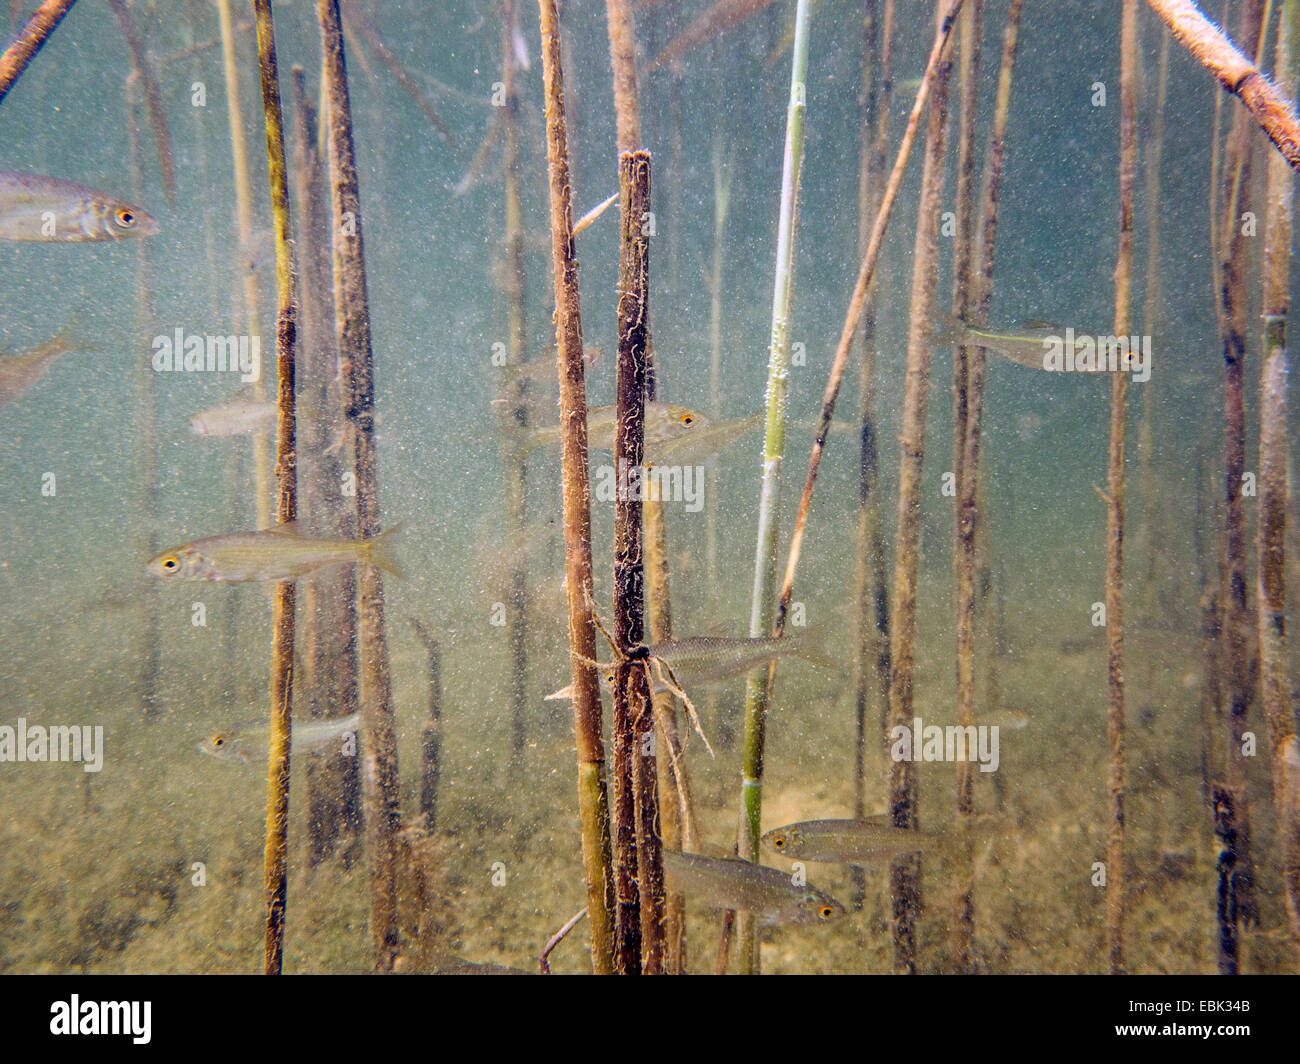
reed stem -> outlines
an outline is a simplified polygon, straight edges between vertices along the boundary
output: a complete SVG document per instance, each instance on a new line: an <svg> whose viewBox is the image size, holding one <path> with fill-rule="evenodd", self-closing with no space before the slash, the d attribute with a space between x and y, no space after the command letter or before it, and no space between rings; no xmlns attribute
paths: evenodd
<svg viewBox="0 0 1300 1064"><path fill-rule="evenodd" d="M44 45L50 35L75 4L76 0L46 0L31 16L21 31L0 57L0 102L5 97L31 61Z"/></svg>
<svg viewBox="0 0 1300 1064"><path fill-rule="evenodd" d="M283 126L272 13L270 0L254 0L276 254L278 414L277 433L277 520L282 525L295 521L297 514L297 486L295 412L295 353L298 310ZM291 579L276 583L273 601L272 672L264 881L267 905L264 952L264 974L280 974L282 969L285 909L287 897L287 851L295 607L295 585Z"/></svg>
<svg viewBox="0 0 1300 1064"><path fill-rule="evenodd" d="M1192 0L1147 0L1151 7L1166 23L1175 36L1216 78L1223 88L1237 96L1294 169L1300 169L1300 124L1292 105L1246 55L1254 54L1258 38L1241 41L1245 54L1204 16Z"/></svg>
<svg viewBox="0 0 1300 1064"><path fill-rule="evenodd" d="M176 188L175 163L161 90L140 36L124 0L108 0L131 53L133 67L139 78L144 94L159 153L165 188L169 202L174 204Z"/></svg>
<svg viewBox="0 0 1300 1064"><path fill-rule="evenodd" d="M790 322L793 310L795 253L799 195L802 175L809 31L811 0L798 0L795 17L795 31L784 155L769 355L764 457L749 635L757 639L771 634L778 549L781 471L784 456L789 365ZM758 862L766 713L769 690L769 672L760 668L749 675L746 686L744 757L742 772L742 807L738 839L738 856L753 862ZM759 974L758 921L748 912L740 914L738 932L742 974Z"/></svg>
<svg viewBox="0 0 1300 1064"><path fill-rule="evenodd" d="M364 259L363 230L345 59L338 0L316 0L322 40L322 76L328 100L329 159L332 192L334 247L333 267L338 349L347 366L344 391L345 430L352 441L356 479L357 532L363 539L377 536L381 529L375 442L373 357ZM371 871L371 933L378 972L391 972L399 946L394 837L399 823L398 770L381 573L376 565L361 565L357 580L364 769L362 774L366 839Z"/></svg>
<svg viewBox="0 0 1300 1064"><path fill-rule="evenodd" d="M539 0L546 110L553 271L563 453L562 462L569 639L573 686L583 860L589 906L592 964L595 975L614 972L614 895L605 749L602 734L602 707L597 672L595 630L592 618L593 587L587 422L578 269L573 234L572 195L567 139L562 52L556 0Z"/></svg>
<svg viewBox="0 0 1300 1064"><path fill-rule="evenodd" d="M1113 374L1107 492L1107 548L1106 621L1108 644L1108 710L1107 729L1109 753L1108 786L1111 808L1106 866L1107 937L1110 974L1125 972L1124 930L1126 871L1124 865L1125 823L1125 774L1126 770L1123 659L1124 613L1123 578L1123 541L1125 526L1125 466L1128 374L1122 370ZM1127 337L1132 323L1132 286L1134 247L1134 199L1138 161L1137 128L1138 0L1123 0L1121 60L1121 121L1119 174L1120 221L1115 303L1114 334Z"/></svg>
<svg viewBox="0 0 1300 1064"><path fill-rule="evenodd" d="M654 725L644 638L645 575L642 540L640 483L644 473L644 423L649 332L649 240L646 222L650 209L650 155L644 151L619 154L622 229L618 316L618 398L615 437L615 461L621 485L615 509L614 634L617 656L614 687L615 874L619 900L616 960L623 974L662 974L664 970L664 890L655 767Z"/></svg>

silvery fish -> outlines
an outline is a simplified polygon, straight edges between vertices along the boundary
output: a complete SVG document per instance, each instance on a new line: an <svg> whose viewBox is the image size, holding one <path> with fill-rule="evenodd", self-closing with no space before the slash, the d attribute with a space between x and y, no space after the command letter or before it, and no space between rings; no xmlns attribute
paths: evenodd
<svg viewBox="0 0 1300 1064"><path fill-rule="evenodd" d="M814 629L783 637L737 638L704 636L665 641L648 647L648 653L668 665L677 681L684 687L706 687L745 673L774 659L795 656L826 668L835 668L835 663L824 657L816 646ZM603 668L598 676L603 690L610 692L613 686L613 669ZM544 700L572 699L574 689L571 684L546 696ZM652 693L672 691L651 668Z"/></svg>
<svg viewBox="0 0 1300 1064"><path fill-rule="evenodd" d="M845 915L845 910L836 900L810 884L796 885L790 875L779 870L735 858L716 858L664 849L663 864L667 888L674 893L682 893L716 907L749 911L770 923L804 925L829 923Z"/></svg>
<svg viewBox="0 0 1300 1064"><path fill-rule="evenodd" d="M23 354L0 356L0 407L20 398L41 379L56 360L67 352L87 350L72 343L66 330Z"/></svg>
<svg viewBox="0 0 1300 1064"><path fill-rule="evenodd" d="M648 401L646 405L644 437L647 454L653 455L657 447L681 436L702 430L708 425L708 419L691 409L673 404ZM612 451L614 447L616 414L616 408L612 405L587 409L588 448ZM525 450L561 442L561 426L553 425L530 429L526 437Z"/></svg>
<svg viewBox="0 0 1300 1064"><path fill-rule="evenodd" d="M237 398L199 412L190 419L190 431L195 435L205 437L228 437L250 435L274 429L278 413L276 402L260 401Z"/></svg>
<svg viewBox="0 0 1300 1064"><path fill-rule="evenodd" d="M51 177L5 172L0 172L0 239L13 241L76 242L119 240L128 237L156 235L160 230L157 221L144 210L97 190L69 181Z"/></svg>
<svg viewBox="0 0 1300 1064"><path fill-rule="evenodd" d="M797 860L864 865L888 860L911 853L947 855L961 836L954 834L937 834L898 828L882 816L857 820L819 820L795 823L769 831L761 837L762 845L781 856Z"/></svg>
<svg viewBox="0 0 1300 1064"><path fill-rule="evenodd" d="M308 536L297 533L297 523L254 532L230 533L198 540L159 554L149 561L148 569L156 575L176 580L243 581L270 581L293 580L313 571L332 566L364 562L376 565L399 578L403 575L395 556L393 540L401 530L401 524L372 539L351 540Z"/></svg>
<svg viewBox="0 0 1300 1064"><path fill-rule="evenodd" d="M709 424L655 446L647 458L648 464L667 465L693 465L713 456L736 440L752 431L763 428L765 412L759 412L748 417Z"/></svg>
<svg viewBox="0 0 1300 1064"><path fill-rule="evenodd" d="M223 761L245 764L255 761L266 761L269 747L269 727L264 726L216 732L195 745L199 751ZM309 720L293 724L291 731L291 757L298 757L317 750L350 733L358 733L360 726L360 714L354 714L348 717L332 720Z"/></svg>
<svg viewBox="0 0 1300 1064"><path fill-rule="evenodd" d="M670 640L649 646L649 654L665 662L682 685L705 685L743 674L774 659L796 656L825 667L834 667L834 663L821 655L809 631L779 637L739 638L704 636Z"/></svg>

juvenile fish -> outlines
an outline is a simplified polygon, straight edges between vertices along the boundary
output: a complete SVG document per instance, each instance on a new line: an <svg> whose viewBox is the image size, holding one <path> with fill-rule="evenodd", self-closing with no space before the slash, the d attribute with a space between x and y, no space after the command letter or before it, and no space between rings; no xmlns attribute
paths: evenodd
<svg viewBox="0 0 1300 1064"><path fill-rule="evenodd" d="M769 850L784 857L798 860L863 865L890 860L911 853L946 855L959 837L954 835L943 835L898 828L880 816L861 820L819 820L795 823L769 831L760 840Z"/></svg>
<svg viewBox="0 0 1300 1064"><path fill-rule="evenodd" d="M807 632L779 637L739 638L703 636L665 641L648 647L649 654L665 662L681 684L703 686L745 673L774 659L789 657L800 657L824 667L833 667L833 663L822 656Z"/></svg>
<svg viewBox="0 0 1300 1064"><path fill-rule="evenodd" d="M708 425L708 419L691 409L673 404L646 402L644 437L647 455L652 455L659 446L687 434L703 430ZM587 409L588 446L592 449L614 450L616 407L611 405ZM526 450L560 442L562 438L560 425L531 428L526 438Z"/></svg>
<svg viewBox="0 0 1300 1064"><path fill-rule="evenodd" d="M762 427L766 416L763 411L748 417L709 424L656 445L648 458L649 463L660 465L693 465L713 456L743 436Z"/></svg>
<svg viewBox="0 0 1300 1064"><path fill-rule="evenodd" d="M733 858L716 858L664 849L663 864L667 887L671 892L687 894L715 907L748 911L771 923L803 925L830 923L845 915L845 910L836 900L810 884L795 886L790 875L776 869Z"/></svg>
<svg viewBox="0 0 1300 1064"><path fill-rule="evenodd" d="M66 329L44 343L22 354L0 356L0 407L20 398L43 377L55 361L67 352L87 350L72 342Z"/></svg>
<svg viewBox="0 0 1300 1064"><path fill-rule="evenodd" d="M274 402L239 399L235 399L206 409L191 417L190 432L200 437L229 437L249 435L271 430L275 425L278 414L278 407Z"/></svg>
<svg viewBox="0 0 1300 1064"><path fill-rule="evenodd" d="M300 535L295 523L253 532L230 533L198 540L159 554L149 561L148 568L153 574L175 580L246 581L270 581L293 580L324 567L365 562L375 565L398 577L403 575L396 558L393 540L401 530L401 525L370 539L349 540Z"/></svg>
<svg viewBox="0 0 1300 1064"><path fill-rule="evenodd" d="M113 196L73 182L57 178L0 171L0 239L13 241L74 242L119 240L129 237L156 235L159 231L158 222L145 211Z"/></svg>
<svg viewBox="0 0 1300 1064"><path fill-rule="evenodd" d="M269 749L269 727L264 726L216 732L196 744L196 750L223 761L243 764L266 760ZM357 733L360 727L360 714L334 720L311 720L293 724L291 731L291 758L317 751L349 733Z"/></svg>

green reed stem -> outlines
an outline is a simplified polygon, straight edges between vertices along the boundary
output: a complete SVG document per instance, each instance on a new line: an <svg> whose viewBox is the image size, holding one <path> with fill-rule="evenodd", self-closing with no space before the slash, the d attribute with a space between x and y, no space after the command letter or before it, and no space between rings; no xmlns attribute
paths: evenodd
<svg viewBox="0 0 1300 1064"><path fill-rule="evenodd" d="M789 366L790 321L794 291L794 258L803 157L810 0L798 0L785 142L771 330L765 429L765 444L750 625L750 637L764 637L770 634L775 603L777 557L779 537L780 473L784 455ZM765 668L751 673L747 680L741 814L738 843L739 856L757 862L760 831L765 722L768 694L768 674ZM740 918L741 970L748 975L759 973L757 921L747 912Z"/></svg>

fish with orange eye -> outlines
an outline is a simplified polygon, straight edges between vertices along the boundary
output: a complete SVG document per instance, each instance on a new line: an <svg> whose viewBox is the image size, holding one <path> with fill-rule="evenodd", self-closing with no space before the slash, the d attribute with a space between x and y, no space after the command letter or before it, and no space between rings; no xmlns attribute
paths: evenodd
<svg viewBox="0 0 1300 1064"><path fill-rule="evenodd" d="M644 443L647 454L652 456L669 443L705 429L709 419L694 409L674 404L652 401L645 404L644 427ZM587 414L588 447L592 449L613 451L617 418L616 406L589 407ZM527 429L522 442L522 449L525 453L542 446L559 443L561 439L561 428L556 424Z"/></svg>
<svg viewBox="0 0 1300 1064"><path fill-rule="evenodd" d="M98 190L59 178L0 171L0 240L50 242L100 242L155 235L160 231L158 223L147 211Z"/></svg>

